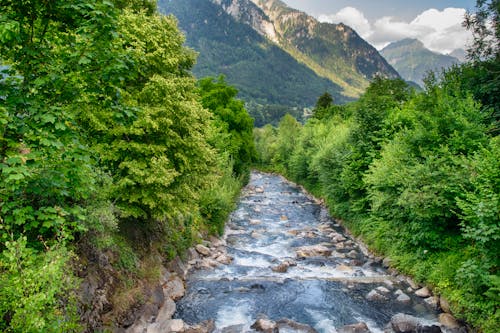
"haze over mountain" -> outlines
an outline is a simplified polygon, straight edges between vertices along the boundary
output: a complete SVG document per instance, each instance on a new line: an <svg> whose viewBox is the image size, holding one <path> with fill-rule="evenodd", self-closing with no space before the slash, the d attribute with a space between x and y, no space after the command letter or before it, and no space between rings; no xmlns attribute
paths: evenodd
<svg viewBox="0 0 500 333"><path fill-rule="evenodd" d="M429 71L439 72L443 69L461 62L459 59L450 55L444 55L431 51L424 46L423 43L416 39L405 39L390 44L380 51L380 52L387 60L399 73L405 80L414 82L422 86L424 78Z"/></svg>
<svg viewBox="0 0 500 333"><path fill-rule="evenodd" d="M303 108L313 106L319 96L326 91L332 95L336 103L342 103L357 97L368 84L369 80L378 74L387 77L398 77L398 74L376 50L348 26L323 23L304 13L287 7L283 2L274 0L265 1L249 0L160 0L158 4L162 13L175 15L178 19L180 28L185 32L188 45L199 52L198 62L194 69L194 73L197 77L225 75L228 82L239 89L241 98L247 102L247 106L258 125L278 120L286 112L292 113L300 119Z"/></svg>

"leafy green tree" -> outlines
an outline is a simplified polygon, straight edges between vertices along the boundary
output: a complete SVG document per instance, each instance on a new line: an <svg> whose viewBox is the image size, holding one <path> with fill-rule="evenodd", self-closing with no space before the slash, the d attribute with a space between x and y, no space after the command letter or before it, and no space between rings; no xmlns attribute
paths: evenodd
<svg viewBox="0 0 500 333"><path fill-rule="evenodd" d="M328 112L329 108L333 105L333 97L327 92L326 92L319 97L313 110L313 116L314 118L321 119L325 117Z"/></svg>
<svg viewBox="0 0 500 333"><path fill-rule="evenodd" d="M224 77L220 76L217 81L210 77L200 80L198 84L202 98L202 105L213 113L215 120L215 125L218 129L221 136L215 144L219 151L227 151L233 162L233 172L237 177L241 176L248 177L250 164L255 160L256 154L253 137L253 120L245 109L242 101L236 99L237 90L226 83Z"/></svg>

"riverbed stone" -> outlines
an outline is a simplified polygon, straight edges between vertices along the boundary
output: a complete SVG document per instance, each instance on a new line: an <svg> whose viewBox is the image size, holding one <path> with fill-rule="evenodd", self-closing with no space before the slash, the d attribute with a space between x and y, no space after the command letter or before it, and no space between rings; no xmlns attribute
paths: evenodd
<svg viewBox="0 0 500 333"><path fill-rule="evenodd" d="M371 291L366 295L366 299L370 301L380 302L384 302L388 300L388 298L384 295L380 293L376 290L375 289Z"/></svg>
<svg viewBox="0 0 500 333"><path fill-rule="evenodd" d="M366 324L367 323L362 322L360 323L353 324L349 325L346 325L337 329L337 333L371 333L371 332Z"/></svg>
<svg viewBox="0 0 500 333"><path fill-rule="evenodd" d="M359 254L357 251L353 250L352 250L346 254L346 256L347 258L356 259L358 258Z"/></svg>
<svg viewBox="0 0 500 333"><path fill-rule="evenodd" d="M272 321L268 319L261 318L254 322L250 327L255 330L259 332L270 333L279 333L279 331L276 322Z"/></svg>
<svg viewBox="0 0 500 333"><path fill-rule="evenodd" d="M425 303L429 305L433 310L437 310L439 306L439 304L438 306L439 301L438 297L434 296L432 296L425 299L424 300Z"/></svg>
<svg viewBox="0 0 500 333"><path fill-rule="evenodd" d="M167 333L165 332L172 333L183 332L185 328L185 324L182 320L178 319L170 319L172 320L167 320L162 322L158 322L151 325L147 327L147 333Z"/></svg>
<svg viewBox="0 0 500 333"><path fill-rule="evenodd" d="M232 262L233 258L233 257L223 253L219 255L214 259L218 262L225 265L229 265Z"/></svg>
<svg viewBox="0 0 500 333"><path fill-rule="evenodd" d="M196 325L192 325L184 329L185 330L181 333L211 333L215 331L215 320L211 319L202 322Z"/></svg>
<svg viewBox="0 0 500 333"><path fill-rule="evenodd" d="M167 320L170 320L174 314L176 310L176 306L175 302L171 299L167 298L164 303L162 307L160 308L157 316L155 321L159 323L163 322Z"/></svg>
<svg viewBox="0 0 500 333"><path fill-rule="evenodd" d="M331 255L332 254L332 250L331 250L325 246L321 245L311 245L309 246L303 246L296 249L296 253L298 258L304 258L313 257L324 256L326 257Z"/></svg>
<svg viewBox="0 0 500 333"><path fill-rule="evenodd" d="M461 327L457 320L450 314L448 313L441 313L439 316L439 323L445 327L449 329L457 329Z"/></svg>
<svg viewBox="0 0 500 333"><path fill-rule="evenodd" d="M318 333L314 328L308 325L296 322L292 320L288 319L279 319L281 320L277 321L277 325L279 332L284 331L291 333Z"/></svg>
<svg viewBox="0 0 500 333"><path fill-rule="evenodd" d="M204 256L209 256L210 254L211 253L209 248L204 245L200 244L197 244L195 247L196 251L200 254Z"/></svg>
<svg viewBox="0 0 500 333"><path fill-rule="evenodd" d="M288 265L285 263L280 263L279 265L273 266L270 267L272 271L279 273L286 273L288 271L289 265Z"/></svg>
<svg viewBox="0 0 500 333"><path fill-rule="evenodd" d="M407 294L403 293L399 295L398 295L396 299L397 302L404 304L409 304L411 303L411 299Z"/></svg>
<svg viewBox="0 0 500 333"><path fill-rule="evenodd" d="M449 303L446 298L445 298L442 296L440 296L439 301L440 308L441 308L443 312L447 313L451 313L451 311Z"/></svg>
<svg viewBox="0 0 500 333"><path fill-rule="evenodd" d="M378 292L384 294L389 294L390 292L391 291L387 288L383 286L379 286L381 287L377 287L376 290Z"/></svg>
<svg viewBox="0 0 500 333"><path fill-rule="evenodd" d="M183 297L185 293L185 288L183 280L178 276L173 276L170 280L163 284L163 293L165 297L166 298L170 298L174 300L177 300Z"/></svg>
<svg viewBox="0 0 500 333"><path fill-rule="evenodd" d="M400 313L395 315L391 319L390 326L395 333L440 333L442 332L439 326L435 325L431 325L424 323L418 318L410 315Z"/></svg>
<svg viewBox="0 0 500 333"><path fill-rule="evenodd" d="M431 296L432 295L430 291L427 287L422 287L424 288L421 288L416 291L415 290L415 295L416 295L422 298L427 298Z"/></svg>

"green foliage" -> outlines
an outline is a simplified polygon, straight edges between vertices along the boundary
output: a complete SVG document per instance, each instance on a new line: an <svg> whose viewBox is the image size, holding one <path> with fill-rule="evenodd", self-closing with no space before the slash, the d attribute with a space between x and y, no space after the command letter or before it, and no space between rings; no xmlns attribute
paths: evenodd
<svg viewBox="0 0 500 333"><path fill-rule="evenodd" d="M38 253L27 246L28 242L26 237L22 237L16 240L10 240L5 243L6 248L0 256L0 330L7 332L79 332L81 328L77 324L76 301L75 294L73 290L76 280L68 271L68 264L73 255L63 247L58 246L47 248L43 253Z"/></svg>
<svg viewBox="0 0 500 333"><path fill-rule="evenodd" d="M439 82L434 76L428 76L426 92L415 93L401 80L375 79L360 100L342 108L342 113L328 112L329 116L318 119L312 118L303 127L284 117L278 128L266 127L256 131L256 145L260 160L264 167L283 173L325 198L333 215L343 219L352 232L363 237L374 250L390 257L397 268L432 286L451 301L455 314L486 332L494 332L498 324L499 257L498 242L500 237L499 220L500 148L498 137L491 137L483 108L464 87L461 75L454 69L445 74Z"/></svg>
<svg viewBox="0 0 500 333"><path fill-rule="evenodd" d="M233 171L236 177L244 176L248 178L250 165L255 158L255 150L253 138L253 120L248 114L242 101L236 99L237 91L236 89L227 85L222 75L215 83L213 78L206 78L199 81L200 93L202 97L202 105L213 113L216 127L223 138L217 139L215 145L219 152L227 152L230 158L233 162Z"/></svg>

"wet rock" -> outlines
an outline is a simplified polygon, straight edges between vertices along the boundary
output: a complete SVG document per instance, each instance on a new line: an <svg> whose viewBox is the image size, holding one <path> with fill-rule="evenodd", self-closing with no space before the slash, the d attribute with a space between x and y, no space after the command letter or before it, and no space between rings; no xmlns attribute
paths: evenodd
<svg viewBox="0 0 500 333"><path fill-rule="evenodd" d="M357 324L346 325L342 327L337 329L337 333L371 333L371 332L367 326L366 323L355 323Z"/></svg>
<svg viewBox="0 0 500 333"><path fill-rule="evenodd" d="M336 270L342 271L345 272L353 272L353 268L349 266L341 264L341 265L336 266Z"/></svg>
<svg viewBox="0 0 500 333"><path fill-rule="evenodd" d="M234 325L223 328L222 327L221 333L246 333L245 326L244 324L240 324L238 325Z"/></svg>
<svg viewBox="0 0 500 333"><path fill-rule="evenodd" d="M275 266L271 266L271 270L275 272L282 273L286 273L288 271L289 265L285 263L280 263L279 265Z"/></svg>
<svg viewBox="0 0 500 333"><path fill-rule="evenodd" d="M257 219L250 219L249 222L250 225L258 225L262 224L262 221Z"/></svg>
<svg viewBox="0 0 500 333"><path fill-rule="evenodd" d="M414 280L408 277L406 280L406 281L412 289L416 290L420 288L418 284L413 281Z"/></svg>
<svg viewBox="0 0 500 333"><path fill-rule="evenodd" d="M371 291L366 295L366 299L370 301L380 302L384 302L388 300L388 298L384 295L380 293L376 290L375 289Z"/></svg>
<svg viewBox="0 0 500 333"><path fill-rule="evenodd" d="M213 319L209 320L207 320L196 325L190 326L183 331L183 333L210 333L214 332L215 328L215 323Z"/></svg>
<svg viewBox="0 0 500 333"><path fill-rule="evenodd" d="M214 247L218 247L225 246L226 244L224 240L210 235L209 240L212 244Z"/></svg>
<svg viewBox="0 0 500 333"><path fill-rule="evenodd" d="M337 233L331 237L332 241L336 243L344 242L346 239L345 237L340 234Z"/></svg>
<svg viewBox="0 0 500 333"><path fill-rule="evenodd" d="M404 304L409 304L411 303L411 299L407 294L401 293L396 299L397 302Z"/></svg>
<svg viewBox="0 0 500 333"><path fill-rule="evenodd" d="M396 301L403 304L407 304L411 303L411 298L401 290L400 289L396 291L393 293L397 296Z"/></svg>
<svg viewBox="0 0 500 333"><path fill-rule="evenodd" d="M174 276L167 282L163 285L163 293L165 297L166 298L170 298L174 300L177 300L183 297L185 293L185 288L184 283L178 276Z"/></svg>
<svg viewBox="0 0 500 333"><path fill-rule="evenodd" d="M196 267L197 269L201 269L210 270L218 266L219 266L219 262L211 258L206 258L202 260L201 260L196 263Z"/></svg>
<svg viewBox="0 0 500 333"><path fill-rule="evenodd" d="M434 297L429 297L425 299L424 300L425 303L429 305L433 310L437 310L439 306L438 305L439 300L438 297L432 296Z"/></svg>
<svg viewBox="0 0 500 333"><path fill-rule="evenodd" d="M389 294L390 292L390 290L385 287L381 286L379 288L378 286L375 290L380 293L385 294Z"/></svg>
<svg viewBox="0 0 500 333"><path fill-rule="evenodd" d="M279 331L276 322L272 321L268 319L259 319L253 324L252 324L251 328L254 329L259 332L270 333L279 333Z"/></svg>
<svg viewBox="0 0 500 333"><path fill-rule="evenodd" d="M175 258L175 259L170 262L169 263L167 267L171 272L175 272L179 277L184 278L186 277L188 269L187 267L182 260L178 257Z"/></svg>
<svg viewBox="0 0 500 333"><path fill-rule="evenodd" d="M297 266L297 262L293 259L291 258L287 258L283 260L283 263L289 266L289 267L293 267Z"/></svg>
<svg viewBox="0 0 500 333"><path fill-rule="evenodd" d="M293 321L289 319L279 319L281 320L277 321L277 326L279 330L279 332L284 331L292 333L318 333L315 329L308 325L303 324Z"/></svg>
<svg viewBox="0 0 500 333"><path fill-rule="evenodd" d="M442 296L440 296L439 301L440 308L441 308L443 312L447 313L451 313L450 305L449 304L447 300Z"/></svg>
<svg viewBox="0 0 500 333"><path fill-rule="evenodd" d="M197 244L195 247L196 251L200 254L204 256L209 256L210 254L210 249L207 247L201 244Z"/></svg>
<svg viewBox="0 0 500 333"><path fill-rule="evenodd" d="M312 245L310 246L303 246L296 249L296 253L298 258L304 258L322 256L329 256L332 254L332 250L322 245Z"/></svg>
<svg viewBox="0 0 500 333"><path fill-rule="evenodd" d="M358 253L357 251L353 250L350 251L350 252L346 254L347 258L356 259L357 259L359 254Z"/></svg>
<svg viewBox="0 0 500 333"><path fill-rule="evenodd" d="M171 299L167 298L164 303L162 307L160 309L155 321L159 323L172 319L172 317L174 314L176 310L176 306L175 302Z"/></svg>
<svg viewBox="0 0 500 333"><path fill-rule="evenodd" d="M391 266L392 260L389 258L387 257L383 259L382 264L384 268L389 268Z"/></svg>
<svg viewBox="0 0 500 333"><path fill-rule="evenodd" d="M251 233L251 237L255 239L261 238L263 235L256 231L254 231Z"/></svg>
<svg viewBox="0 0 500 333"><path fill-rule="evenodd" d="M440 327L435 325L428 325L421 322L420 319L410 315L400 313L395 315L391 319L390 326L395 333L441 333Z"/></svg>
<svg viewBox="0 0 500 333"><path fill-rule="evenodd" d="M415 292L415 296L416 295L423 298L427 298L431 296L432 295L430 291L427 287L422 287L424 288L419 289Z"/></svg>
<svg viewBox="0 0 500 333"><path fill-rule="evenodd" d="M460 324L457 321L451 314L447 313L441 313L439 316L439 323L445 327L449 329L456 329L460 328Z"/></svg>
<svg viewBox="0 0 500 333"><path fill-rule="evenodd" d="M255 193L264 193L264 188L262 187L256 187L255 189Z"/></svg>
<svg viewBox="0 0 500 333"><path fill-rule="evenodd" d="M281 221L287 221L288 219L289 218L285 215L282 215L280 218Z"/></svg>
<svg viewBox="0 0 500 333"><path fill-rule="evenodd" d="M234 258L226 254L220 254L214 259L218 262L225 265L229 265L232 261L233 259Z"/></svg>
<svg viewBox="0 0 500 333"><path fill-rule="evenodd" d="M147 333L163 333L167 332L172 333L183 332L185 328L185 324L182 320L178 319L172 319L160 323L160 322L152 324L153 325L148 326L147 331Z"/></svg>

